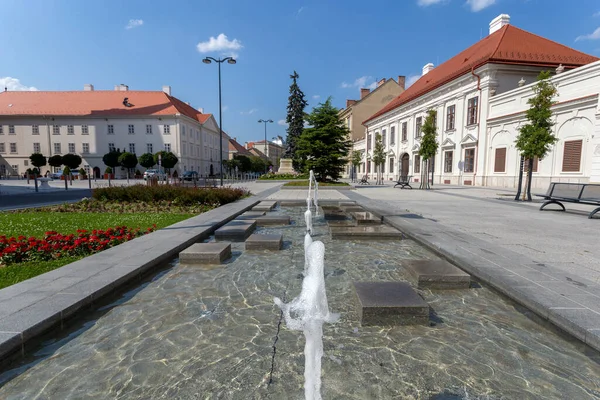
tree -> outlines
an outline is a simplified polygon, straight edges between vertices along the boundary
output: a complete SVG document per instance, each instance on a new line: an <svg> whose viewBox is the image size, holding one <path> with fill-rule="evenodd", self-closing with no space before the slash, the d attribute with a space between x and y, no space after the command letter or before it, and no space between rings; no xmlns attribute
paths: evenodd
<svg viewBox="0 0 600 400"><path fill-rule="evenodd" d="M527 201L531 201L531 189L533 165L535 158L541 159L546 156L558 139L552 132L554 124L552 120L552 112L551 108L555 103L554 98L557 94L557 89L555 85L548 80L551 75L549 71L542 71L538 76L538 82L532 88L535 95L526 102L531 106L526 112L526 117L528 123L520 127L519 134L516 139L516 147L520 152L522 157L528 161L527 181L525 193Z"/></svg>
<svg viewBox="0 0 600 400"><path fill-rule="evenodd" d="M160 151L161 152L157 152L154 156L154 160L157 165L158 163L158 158L160 153L161 159L161 166L167 170L170 175L170 169L174 167L177 163L179 161L177 156L173 153L172 152Z"/></svg>
<svg viewBox="0 0 600 400"><path fill-rule="evenodd" d="M152 168L156 163L154 159L154 155L151 153L145 153L140 156L138 160L139 164L143 167L147 169Z"/></svg>
<svg viewBox="0 0 600 400"><path fill-rule="evenodd" d="M320 103L306 118L311 127L304 130L297 142L296 153L297 163L304 166L303 172L307 172L312 169L317 179L322 182L330 179L334 181L339 179L347 162L347 157L352 144L349 138L349 131L339 118L337 109L331 105L331 98L328 98L325 103Z"/></svg>
<svg viewBox="0 0 600 400"><path fill-rule="evenodd" d="M103 157L103 162L107 167L111 167L111 170L113 170L120 165L119 160L119 156L121 155L121 151L119 150L113 150L108 153L106 153Z"/></svg>
<svg viewBox="0 0 600 400"><path fill-rule="evenodd" d="M362 151L358 150L354 150L352 153L351 159L352 171L352 176L353 182L356 181L356 176L357 170L361 163L362 163L363 153Z"/></svg>
<svg viewBox="0 0 600 400"><path fill-rule="evenodd" d="M250 158L244 155L234 155L234 160L238 161L237 162L238 170L241 172L250 172L252 169L252 162Z"/></svg>
<svg viewBox="0 0 600 400"><path fill-rule="evenodd" d="M82 158L79 155L75 154L65 154L62 158L62 162L65 166L69 167L70 170L77 170L79 166L80 166L82 162Z"/></svg>
<svg viewBox="0 0 600 400"><path fill-rule="evenodd" d="M47 165L47 160L45 156L43 154L39 153L33 153L29 158L32 165L35 167L34 170L36 177L39 173L40 168L46 165ZM35 172L36 170L37 168L37 172Z"/></svg>
<svg viewBox="0 0 600 400"><path fill-rule="evenodd" d="M60 155L54 155L50 157L49 156L48 163L49 165L56 168L61 167L63 164L62 156Z"/></svg>
<svg viewBox="0 0 600 400"><path fill-rule="evenodd" d="M437 118L437 112L432 109L427 112L427 116L422 126L422 136L419 150L419 154L423 163L421 170L421 180L420 189L430 189L428 173L431 160L437 152L438 144L436 140L437 130L436 124Z"/></svg>
<svg viewBox="0 0 600 400"><path fill-rule="evenodd" d="M377 132L375 139L375 144L372 159L375 165L377 176L376 184L380 184L383 183L383 177L381 173L381 168L384 164L386 160L385 148L382 140L382 136Z"/></svg>
<svg viewBox="0 0 600 400"><path fill-rule="evenodd" d="M288 101L286 123L288 124L286 141L287 147L283 157L286 158L292 158L292 160L297 160L292 162L294 169L299 170L303 167L298 163L298 159L295 155L297 148L297 142L301 135L304 129L305 114L304 110L308 103L305 99L305 95L300 89L297 83L299 76L295 70L293 74L289 76L293 81L289 89L290 97L289 95Z"/></svg>
<svg viewBox="0 0 600 400"><path fill-rule="evenodd" d="M137 166L138 162L137 156L133 153L127 152L125 152L120 155L118 159L120 167L121 166L127 169L127 177L129 180L131 169L133 169Z"/></svg>
<svg viewBox="0 0 600 400"><path fill-rule="evenodd" d="M268 167L271 163L260 157L256 156L252 156L250 157L251 163L251 171L254 172L264 173L266 165Z"/></svg>

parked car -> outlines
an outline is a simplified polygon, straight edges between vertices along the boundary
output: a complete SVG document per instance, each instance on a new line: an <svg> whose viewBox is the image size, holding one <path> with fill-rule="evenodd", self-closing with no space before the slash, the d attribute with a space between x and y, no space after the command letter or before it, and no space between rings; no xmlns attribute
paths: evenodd
<svg viewBox="0 0 600 400"><path fill-rule="evenodd" d="M59 170L59 171L52 173L50 173L49 177L53 179L61 179L61 175L62 177L64 172L63 170ZM77 179L79 172L77 171L72 171L71 174L73 177L73 179Z"/></svg>
<svg viewBox="0 0 600 400"><path fill-rule="evenodd" d="M144 172L143 177L144 180L148 180L146 179L151 178L157 177L160 180L166 180L166 175L164 172L160 171L157 169L149 169Z"/></svg>
<svg viewBox="0 0 600 400"><path fill-rule="evenodd" d="M180 179L184 181L189 181L198 180L199 174L198 176L198 172L194 171L185 171L181 176L181 178Z"/></svg>

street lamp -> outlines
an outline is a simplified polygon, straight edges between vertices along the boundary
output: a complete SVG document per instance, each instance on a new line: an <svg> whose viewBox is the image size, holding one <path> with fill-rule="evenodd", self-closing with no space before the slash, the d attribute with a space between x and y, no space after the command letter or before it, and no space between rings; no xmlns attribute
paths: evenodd
<svg viewBox="0 0 600 400"><path fill-rule="evenodd" d="M267 130L267 123L273 123L273 120L265 120L261 119L257 122L262 123L264 123L265 131L265 154L267 161L266 159L265 168L265 174L267 173L268 163L268 153Z"/></svg>
<svg viewBox="0 0 600 400"><path fill-rule="evenodd" d="M220 183L223 187L223 152L222 145L223 141L222 134L222 112L221 89L221 63L226 62L229 64L236 64L236 60L234 58L230 57L216 59L212 57L207 57L202 60L204 64L211 64L214 60L218 65L218 72L219 94L219 127L220 133L219 137L220 149L219 157L220 161Z"/></svg>

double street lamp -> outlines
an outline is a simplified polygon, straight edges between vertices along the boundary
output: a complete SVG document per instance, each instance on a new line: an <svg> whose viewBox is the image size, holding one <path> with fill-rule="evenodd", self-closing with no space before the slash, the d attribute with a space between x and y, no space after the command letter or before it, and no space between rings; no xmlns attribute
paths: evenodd
<svg viewBox="0 0 600 400"><path fill-rule="evenodd" d="M267 132L267 123L273 123L273 120L265 120L261 119L257 122L262 123L264 123L265 131L265 154L266 158L265 163L265 174L267 173L268 163L269 158L268 157L268 151Z"/></svg>
<svg viewBox="0 0 600 400"><path fill-rule="evenodd" d="M227 57L223 59L220 58L216 59L212 57L207 57L202 60L204 64L211 64L214 60L218 65L218 72L219 94L219 128L220 132L219 137L219 147L220 151L219 155L220 163L220 183L223 187L223 148L222 113L221 88L221 63L226 62L229 64L236 64L236 60L231 57Z"/></svg>

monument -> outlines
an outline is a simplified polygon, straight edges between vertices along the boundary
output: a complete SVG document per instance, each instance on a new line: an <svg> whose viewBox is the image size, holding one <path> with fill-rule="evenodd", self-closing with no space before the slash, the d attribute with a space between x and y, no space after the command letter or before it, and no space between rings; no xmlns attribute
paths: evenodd
<svg viewBox="0 0 600 400"><path fill-rule="evenodd" d="M278 170L278 174L292 174L296 173L293 167L292 163L292 159L288 158L281 158L280 161L280 165Z"/></svg>

